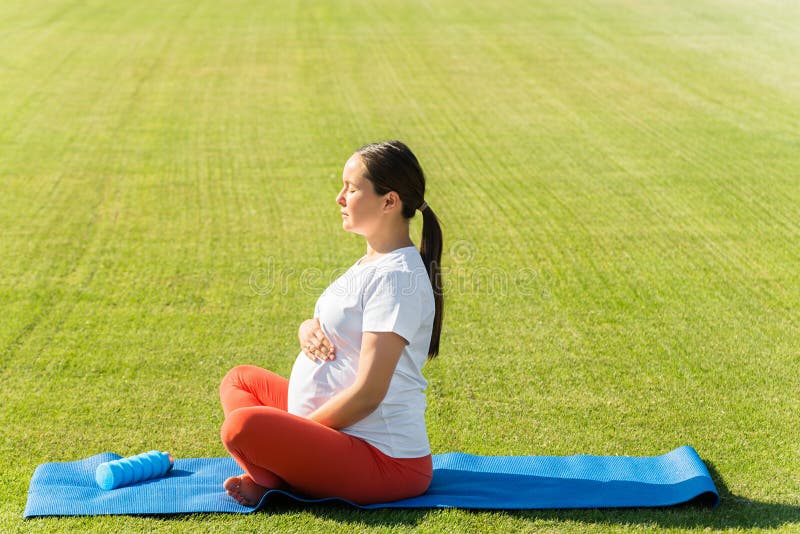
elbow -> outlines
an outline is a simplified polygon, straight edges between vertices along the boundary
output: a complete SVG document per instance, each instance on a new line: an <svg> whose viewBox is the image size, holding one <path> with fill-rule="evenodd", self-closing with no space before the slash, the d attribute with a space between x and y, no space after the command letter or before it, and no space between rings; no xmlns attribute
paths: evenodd
<svg viewBox="0 0 800 534"><path fill-rule="evenodd" d="M373 394L368 396L364 398L364 409L368 414L373 412L378 408L385 397L385 393L383 394Z"/></svg>

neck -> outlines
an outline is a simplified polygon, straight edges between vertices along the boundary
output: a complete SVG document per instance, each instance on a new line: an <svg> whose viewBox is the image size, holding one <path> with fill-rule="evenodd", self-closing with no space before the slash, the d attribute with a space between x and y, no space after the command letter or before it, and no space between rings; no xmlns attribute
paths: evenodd
<svg viewBox="0 0 800 534"><path fill-rule="evenodd" d="M367 243L367 255L368 257L387 253L400 248L414 245L409 235L409 225L406 223L401 225L397 225L394 229L366 237Z"/></svg>

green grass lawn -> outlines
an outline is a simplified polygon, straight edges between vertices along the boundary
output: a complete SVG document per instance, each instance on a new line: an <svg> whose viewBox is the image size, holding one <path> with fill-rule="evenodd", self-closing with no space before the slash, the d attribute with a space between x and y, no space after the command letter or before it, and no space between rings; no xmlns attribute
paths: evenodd
<svg viewBox="0 0 800 534"><path fill-rule="evenodd" d="M560 2L431 0L322 2L204 1L75 2L34 0L0 2L0 531L221 531L491 531L800 530L800 41L798 3L682 0L667 2ZM444 224L446 311L440 357L427 365L429 432L434 453L655 455L690 443L711 467L724 500L717 509L495 512L439 511L356 511L335 505L304 508L282 504L248 517L206 514L172 517L21 518L31 473L42 462L75 460L108 450L127 455L159 447L181 457L222 456L217 384L229 367L255 363L287 375L297 352L296 331L329 281L364 253L363 238L343 232L335 200L344 161L360 144L399 137L415 150L429 177L427 200Z"/></svg>

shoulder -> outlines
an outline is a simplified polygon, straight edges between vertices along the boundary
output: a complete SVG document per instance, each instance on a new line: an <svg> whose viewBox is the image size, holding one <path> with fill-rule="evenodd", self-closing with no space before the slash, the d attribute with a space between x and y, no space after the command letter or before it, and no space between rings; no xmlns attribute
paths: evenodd
<svg viewBox="0 0 800 534"><path fill-rule="evenodd" d="M427 273L419 251L414 247L407 247L390 255L387 259L376 266L376 273L381 275L394 272L393 276L402 277L409 277L417 275L420 273Z"/></svg>
<svg viewBox="0 0 800 534"><path fill-rule="evenodd" d="M371 270L365 277L365 287L368 293L377 292L385 293L389 292L393 295L400 293L404 294L409 293L414 284L414 280L417 275L412 271L407 269L397 269L387 265L383 265Z"/></svg>
<svg viewBox="0 0 800 534"><path fill-rule="evenodd" d="M426 316L425 309L434 308L433 295L429 279L424 271L396 270L376 270L370 282L365 286L362 303L367 310L376 307L389 307L411 313Z"/></svg>

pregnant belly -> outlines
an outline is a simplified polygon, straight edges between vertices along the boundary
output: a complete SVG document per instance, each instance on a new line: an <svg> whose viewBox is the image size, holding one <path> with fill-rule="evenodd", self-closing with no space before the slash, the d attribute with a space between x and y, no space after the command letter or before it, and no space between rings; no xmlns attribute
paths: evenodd
<svg viewBox="0 0 800 534"><path fill-rule="evenodd" d="M335 395L354 383L356 375L356 365L354 365L353 359L337 353L337 358L332 361L313 361L302 352L296 358L289 381L288 398L288 412L297 415L306 417Z"/></svg>

